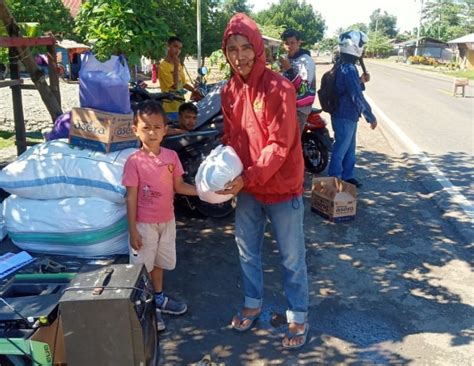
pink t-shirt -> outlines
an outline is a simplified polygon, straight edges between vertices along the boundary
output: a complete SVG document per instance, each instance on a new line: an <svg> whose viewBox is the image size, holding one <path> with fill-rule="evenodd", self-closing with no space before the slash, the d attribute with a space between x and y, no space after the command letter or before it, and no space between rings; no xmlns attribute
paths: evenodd
<svg viewBox="0 0 474 366"><path fill-rule="evenodd" d="M129 187L138 187L137 218L137 222L150 223L164 223L174 219L174 207L173 203L174 193L174 177L183 175L184 171L176 152L162 147L159 155L155 157L149 155L141 150L136 151L128 158L124 167L122 182L123 185Z"/></svg>

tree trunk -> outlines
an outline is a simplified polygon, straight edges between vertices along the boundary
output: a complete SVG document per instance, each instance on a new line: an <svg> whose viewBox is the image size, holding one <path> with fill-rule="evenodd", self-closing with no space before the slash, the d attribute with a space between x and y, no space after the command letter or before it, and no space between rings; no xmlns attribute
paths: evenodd
<svg viewBox="0 0 474 366"><path fill-rule="evenodd" d="M38 67L30 51L29 47L15 47L21 61L24 65L37 89L53 121L60 115L62 114L62 110L58 100L56 98L48 84L46 82L44 74ZM0 0L0 19L4 24L10 37L14 37L19 35L19 28L13 16L9 10L4 0Z"/></svg>

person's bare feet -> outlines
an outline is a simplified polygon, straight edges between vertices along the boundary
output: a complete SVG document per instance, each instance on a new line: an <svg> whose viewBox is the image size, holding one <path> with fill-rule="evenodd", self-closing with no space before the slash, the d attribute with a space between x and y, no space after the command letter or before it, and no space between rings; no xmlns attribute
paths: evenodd
<svg viewBox="0 0 474 366"><path fill-rule="evenodd" d="M244 331L249 329L253 324L260 314L262 309L258 308L245 308L245 307L240 310L238 314L233 317L231 324L234 329L238 331Z"/></svg>
<svg viewBox="0 0 474 366"><path fill-rule="evenodd" d="M302 346L306 342L307 330L308 324L304 323L300 324L301 323L288 323L288 330L289 336L287 333L283 339L282 344L284 348L298 348Z"/></svg>

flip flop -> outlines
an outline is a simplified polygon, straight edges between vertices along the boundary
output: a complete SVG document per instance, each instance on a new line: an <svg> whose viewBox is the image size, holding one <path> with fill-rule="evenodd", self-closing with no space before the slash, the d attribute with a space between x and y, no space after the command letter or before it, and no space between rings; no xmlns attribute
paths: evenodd
<svg viewBox="0 0 474 366"><path fill-rule="evenodd" d="M250 321L245 327L240 326L236 326L232 323L232 328L237 331L240 332L244 332L248 330L253 327L256 323L261 313L259 313L255 315L249 316L245 316L239 311L236 315L236 316L239 320L241 324L247 320Z"/></svg>
<svg viewBox="0 0 474 366"><path fill-rule="evenodd" d="M300 344L290 345L292 344L285 345L282 340L282 347L285 349L294 350L302 348L306 343L308 333L309 329L309 323L304 323L304 330L296 333L292 333L288 330L287 329L286 336L289 341L296 338L297 337L302 337L304 341Z"/></svg>

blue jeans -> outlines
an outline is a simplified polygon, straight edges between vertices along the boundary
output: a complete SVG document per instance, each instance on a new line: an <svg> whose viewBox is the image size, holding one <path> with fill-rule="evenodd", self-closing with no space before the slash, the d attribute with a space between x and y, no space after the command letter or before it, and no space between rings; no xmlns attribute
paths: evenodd
<svg viewBox="0 0 474 366"><path fill-rule="evenodd" d="M335 141L333 145L330 164L328 170L328 175L340 178L346 180L354 178L354 169L356 161L356 145L357 121L339 118L331 118L332 125L335 136Z"/></svg>
<svg viewBox="0 0 474 366"><path fill-rule="evenodd" d="M308 289L307 270L305 257L306 253L303 228L304 205L301 195L288 201L274 204L264 204L258 201L250 194L241 192L238 196L236 210L236 240L239 252L245 297L244 306L248 308L261 308L263 301L263 276L261 254L267 217L272 224L273 231L282 259L284 270L284 288L288 305L287 316L288 323L304 323L307 317L308 307Z"/></svg>

